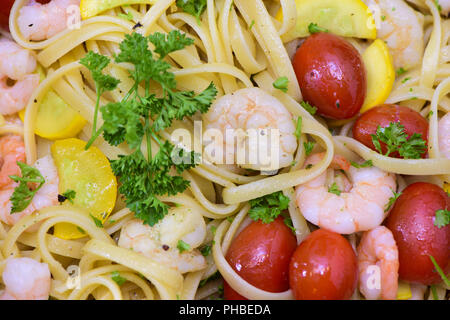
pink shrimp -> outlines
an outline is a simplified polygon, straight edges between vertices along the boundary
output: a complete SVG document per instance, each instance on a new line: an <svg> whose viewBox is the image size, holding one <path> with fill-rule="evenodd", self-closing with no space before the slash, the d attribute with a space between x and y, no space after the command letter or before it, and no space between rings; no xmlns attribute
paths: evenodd
<svg viewBox="0 0 450 320"><path fill-rule="evenodd" d="M396 188L396 180L394 175L374 167L366 168L354 168L347 160L340 156L334 156L333 165L317 178L296 187L296 202L305 218L310 222L323 228L342 234L348 234L372 229L380 225L388 213L386 207ZM317 164L324 156L324 152L310 156L306 161L304 165ZM346 172L350 180L343 174L335 174L333 170L337 166Z"/></svg>
<svg viewBox="0 0 450 320"><path fill-rule="evenodd" d="M25 162L25 148L24 143L22 137L18 136L11 135L7 135L0 138L0 163L1 167L0 172L0 189L14 182L8 177L11 175L20 175L20 170L17 164L17 161Z"/></svg>
<svg viewBox="0 0 450 320"><path fill-rule="evenodd" d="M45 263L40 263L34 259L23 257L25 258L9 258L6 263L2 276L5 287L5 291L0 296L0 300L48 300L51 286L51 276L48 265Z"/></svg>
<svg viewBox="0 0 450 320"><path fill-rule="evenodd" d="M359 274L359 288L362 294L368 299L376 299L391 300L396 299L398 284L398 271L399 267L398 250L396 243L390 230L383 226L380 226L370 231L365 232L357 249L357 254Z"/></svg>

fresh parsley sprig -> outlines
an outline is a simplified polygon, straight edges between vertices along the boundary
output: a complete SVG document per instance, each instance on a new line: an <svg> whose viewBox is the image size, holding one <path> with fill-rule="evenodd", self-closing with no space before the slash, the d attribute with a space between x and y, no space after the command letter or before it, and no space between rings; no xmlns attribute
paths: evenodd
<svg viewBox="0 0 450 320"><path fill-rule="evenodd" d="M398 193L392 190L393 192L393 196L390 198L389 199L384 211L384 212L388 212L402 193L403 192L400 192Z"/></svg>
<svg viewBox="0 0 450 320"><path fill-rule="evenodd" d="M39 170L19 161L17 163L21 171L21 176L14 175L9 177L14 181L20 184L15 188L13 193L10 198L12 205L11 214L15 213L20 212L26 209L31 202L34 196L38 191L44 184L45 180ZM37 184L36 188L30 188L29 184Z"/></svg>
<svg viewBox="0 0 450 320"><path fill-rule="evenodd" d="M328 32L328 30L317 25L319 24L316 23L310 23L308 26L308 30L310 34L313 34L321 32Z"/></svg>
<svg viewBox="0 0 450 320"><path fill-rule="evenodd" d="M286 76L282 76L284 77L280 77L273 82L273 87L276 89L280 90L285 93L288 91L289 80L288 79Z"/></svg>
<svg viewBox="0 0 450 320"><path fill-rule="evenodd" d="M395 123L391 122L388 127L377 126L376 134L371 135L373 143L377 151L383 155L381 143L386 144L387 150L384 156L388 156L395 152L399 152L400 156L406 159L419 159L422 154L426 152L426 142L422 139L422 135L415 133L408 138L408 136L405 131L405 127L399 123Z"/></svg>
<svg viewBox="0 0 450 320"><path fill-rule="evenodd" d="M290 199L284 195L281 191L280 191L262 197L250 200L250 204L251 208L249 211L249 217L255 221L260 220L265 224L273 222L282 212L284 210L288 208Z"/></svg>
<svg viewBox="0 0 450 320"><path fill-rule="evenodd" d="M198 23L199 21L200 23L200 17L206 8L207 2L207 0L177 0L176 3L177 7L181 8L184 11L196 17Z"/></svg>
<svg viewBox="0 0 450 320"><path fill-rule="evenodd" d="M174 146L160 137L159 132L171 126L174 120L181 120L198 112L206 113L218 93L212 82L200 95L190 91L177 91L175 76L170 70L172 66L163 59L169 54L193 44L193 40L178 31L173 31L168 34L155 33L147 37L134 33L126 36L119 46L120 51L115 58L115 63L130 63L133 67L129 72L134 84L121 101L107 104L99 109L105 122L95 133L90 142L92 143L99 134L103 133L103 137L109 144L116 146L125 142L133 152L129 155L119 155L118 160L111 160L111 168L120 181L119 192L124 195L127 207L146 224L153 226L167 214L169 206L158 199L158 196L173 195L184 191L190 183L179 175L184 171L196 166L198 154ZM84 64L92 73L97 73L105 68L110 61L90 52L84 59ZM150 92L150 80L157 82L162 87L162 95L158 96ZM104 92L103 83L96 80L97 92ZM152 138L160 149L154 154L151 143ZM141 150L142 142L148 147L146 157ZM141 83L144 87L145 95L138 90ZM149 48L150 42L154 47L153 52ZM107 83L117 83L117 81L107 81ZM174 168L177 174L171 173Z"/></svg>

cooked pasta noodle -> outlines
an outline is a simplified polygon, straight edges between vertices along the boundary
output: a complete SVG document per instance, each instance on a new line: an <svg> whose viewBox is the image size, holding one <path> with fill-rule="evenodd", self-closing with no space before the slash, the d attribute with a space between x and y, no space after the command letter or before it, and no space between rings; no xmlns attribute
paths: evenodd
<svg viewBox="0 0 450 320"><path fill-rule="evenodd" d="M165 34L177 30L193 40L193 45L169 53L164 61L169 63L177 84L177 89L200 93L212 83L217 87L217 99L237 96L241 89L259 88L279 101L294 123L301 117L301 132L297 135L292 165L273 172L256 171L244 166L222 165L203 157L203 162L179 175L190 184L184 193L158 196L160 202L170 205L169 215L173 220L166 220L146 231L147 236L160 231L159 237L146 240L154 247L142 249L137 236L131 239L135 247L120 246L120 237L138 216L125 203L124 196L119 193L100 228L88 209L66 202L41 208L10 225L0 218L0 274L4 269L9 257L27 257L47 264L51 274L50 298L82 300L89 299L210 299L218 296L224 281L238 293L249 299L294 299L294 291L270 292L259 288L246 281L228 262L227 253L232 242L250 221L249 214L251 200L280 192L290 201L285 214L291 220L298 245L315 229L297 204L295 187L320 179L338 155L355 162L371 161L373 166L388 174L397 175L398 193L414 181L428 181L444 189L450 182L450 159L446 158L440 144L439 122L450 110L450 24L432 0L408 0L411 10L423 17L424 47L419 64L398 75L385 102L409 107L428 119L429 129L427 158L417 159L391 158L371 149L352 136L355 119L331 120L312 114L305 107L300 86L287 48L298 48L298 42L284 43L287 33L298 27L296 0L205 0L205 11L197 17L178 8L176 0L134 1L131 5L114 7L81 21L79 28L68 28L45 40L30 40L21 31L19 19L29 0L16 0L10 14L9 33L2 31L3 37L10 37L22 48L32 51L45 76L31 95L20 115L22 122L13 116L0 115L0 136L16 135L23 137L26 162L30 166L43 157L54 154L53 140L76 137L87 142L93 132L104 125L102 114L96 119L97 89L93 74L79 61L92 51L112 58L120 53L120 45L126 35L136 32L145 36L159 32ZM76 134L55 138L35 134L42 125L40 118L49 91L53 91L73 112L85 121ZM101 95L99 106L120 102L136 86L138 92L149 92L143 82L135 84L129 72L133 70L132 64L111 62L103 72L121 81L116 88ZM194 136L193 149L205 151L206 147L199 136L207 129L195 127L202 116L197 114L178 120L158 134L161 139L170 141L177 129L188 131ZM100 136L93 144L110 161L133 153L132 148L124 142L113 146ZM175 267L168 267L162 257L167 254L178 263L196 266L195 262L183 259L183 253L176 248L180 239L189 246L190 257L202 260L201 266L184 273ZM82 234L77 237L59 237L57 230L63 224L75 226ZM430 288L410 286L413 298L427 299L433 298ZM362 55L373 41L347 37ZM433 287L439 299L449 299L449 287L442 283ZM307 166L310 151L305 150L308 143L313 145L312 154L323 152L323 157L313 165ZM149 136L150 144L141 146L143 155L159 149L158 141ZM347 237L355 251L362 237L356 231ZM175 240L169 249L155 249L161 238ZM278 90L273 83L282 76L287 79L285 90ZM151 92L159 97L168 90L152 84ZM176 208L186 208L188 217L178 218ZM357 288L351 298L357 300L365 298ZM59 194L66 192L60 179ZM181 224L190 230L180 230ZM212 251L203 255L205 248Z"/></svg>

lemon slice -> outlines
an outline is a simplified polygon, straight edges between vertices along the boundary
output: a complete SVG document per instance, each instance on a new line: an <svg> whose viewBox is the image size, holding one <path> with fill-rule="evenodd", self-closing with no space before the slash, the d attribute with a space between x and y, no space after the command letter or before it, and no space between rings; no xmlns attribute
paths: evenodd
<svg viewBox="0 0 450 320"><path fill-rule="evenodd" d="M109 161L103 153L97 148L92 146L87 150L85 150L86 142L72 137L71 139L59 140L52 145L51 150L59 176L59 189L61 193L71 190L75 191L76 195L73 201L73 205L84 209L95 217L104 222L112 211L115 205L117 193L117 183L116 178L111 169ZM60 223L55 225L54 230L54 235L63 239L76 239L86 235L74 225L67 223ZM65 201L70 204L68 200Z"/></svg>
<svg viewBox="0 0 450 320"><path fill-rule="evenodd" d="M51 140L63 139L67 138L74 137L82 130L86 123L86 120L74 110L52 90L49 90L40 104L36 118L35 134L43 138ZM37 72L40 76L41 80L45 79L45 73L41 66L38 66ZM24 121L25 115L25 108L19 112L19 116L23 122Z"/></svg>
<svg viewBox="0 0 450 320"><path fill-rule="evenodd" d="M380 104L384 103L390 94L395 80L395 71L392 58L388 48L384 41L377 39L365 51L362 56L365 65L367 78L367 92L365 101L361 110L362 113Z"/></svg>
<svg viewBox="0 0 450 320"><path fill-rule="evenodd" d="M107 10L120 6L138 4L149 4L154 5L158 0L81 0L80 5L80 10L82 19L87 19L95 16Z"/></svg>
<svg viewBox="0 0 450 320"><path fill-rule="evenodd" d="M310 35L308 27L311 23L316 23L319 27L327 29L331 33L341 36L372 39L376 39L376 30L375 21L371 12L367 6L360 0L296 0L297 12L297 23L295 28L282 36L284 43L296 38ZM276 17L280 22L282 19L282 11L281 8Z"/></svg>

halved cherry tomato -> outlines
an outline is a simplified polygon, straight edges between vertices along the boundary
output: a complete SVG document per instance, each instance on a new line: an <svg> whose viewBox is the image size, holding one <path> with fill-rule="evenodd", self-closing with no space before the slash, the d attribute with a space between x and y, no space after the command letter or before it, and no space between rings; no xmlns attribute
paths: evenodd
<svg viewBox="0 0 450 320"><path fill-rule="evenodd" d="M290 286L296 300L342 300L349 299L356 288L357 282L357 261L355 252L349 242L342 236L336 233L324 229L320 229L313 232L298 246L291 259L289 272Z"/></svg>
<svg viewBox="0 0 450 320"><path fill-rule="evenodd" d="M253 222L241 231L233 241L226 255L227 260L235 271L244 279L251 284L263 290L271 292L282 292L289 289L288 272L290 258L296 247L296 239L293 233L285 224L282 218L278 217L276 220L269 224L265 224L259 221ZM224 296L226 300L244 300L244 298L234 290L225 282L224 285Z"/></svg>
<svg viewBox="0 0 450 320"><path fill-rule="evenodd" d="M357 114L361 108L365 100L367 83L365 68L361 57L357 50L348 42L335 35L326 33L317 33L307 38L297 51L293 61L293 66L302 91L303 96L306 101L318 108L318 113L323 116L334 119L347 119L351 118Z"/></svg>
<svg viewBox="0 0 450 320"><path fill-rule="evenodd" d="M406 281L428 285L442 281L433 264L429 256L433 256L438 264L447 275L450 270L450 225L439 228L434 224L436 217L436 210L450 209L450 198L443 189L433 184L427 183L419 182L410 185L404 190L396 202L387 220L386 226L391 230L397 244L399 253L399 277Z"/></svg>
<svg viewBox="0 0 450 320"><path fill-rule="evenodd" d="M376 133L378 125L382 128L387 127L392 123L398 122L405 127L405 131L408 136L408 138L415 133L421 134L423 139L428 144L428 121L419 113L407 107L391 104L384 104L371 109L359 116L353 127L353 137L360 142L370 148L376 151L376 149L372 141L371 135ZM386 153L387 149L386 144L382 143L381 144L382 153ZM399 152L390 153L390 157L400 158ZM423 157L427 156L425 151L422 156Z"/></svg>
<svg viewBox="0 0 450 320"><path fill-rule="evenodd" d="M2 28L6 30L9 30L9 17L10 11L15 1L16 0L2 0L0 3L0 28Z"/></svg>

